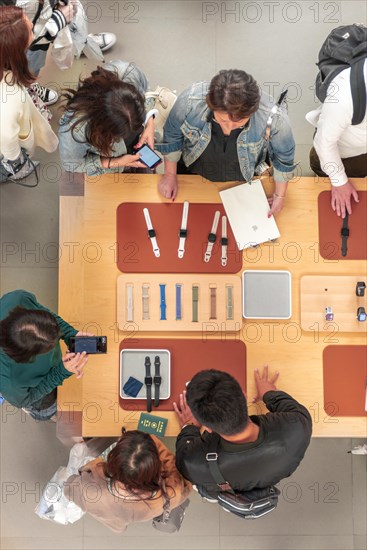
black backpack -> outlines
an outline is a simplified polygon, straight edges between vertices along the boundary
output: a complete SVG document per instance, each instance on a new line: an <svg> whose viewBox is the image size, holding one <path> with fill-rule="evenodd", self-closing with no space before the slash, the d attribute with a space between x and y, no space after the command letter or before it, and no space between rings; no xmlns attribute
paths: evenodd
<svg viewBox="0 0 367 550"><path fill-rule="evenodd" d="M319 53L319 61L317 64L319 71L316 80L316 94L318 98L322 103L325 101L328 89L331 82L340 72L347 68L351 67L350 81L353 103L353 114L352 125L356 125L361 123L365 115L366 109L366 89L363 72L364 64L367 54L367 28L362 25L352 24L354 25L341 26L335 29L328 35Z"/></svg>

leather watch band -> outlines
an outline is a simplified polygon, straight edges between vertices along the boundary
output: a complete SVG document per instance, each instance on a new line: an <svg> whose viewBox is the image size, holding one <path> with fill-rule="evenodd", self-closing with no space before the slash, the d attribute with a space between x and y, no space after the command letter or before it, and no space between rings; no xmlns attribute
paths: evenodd
<svg viewBox="0 0 367 550"><path fill-rule="evenodd" d="M184 255L185 251L185 243L187 236L187 225L189 206L189 202L185 201L183 205L183 211L182 216L181 227L179 233L179 239L178 258L182 259Z"/></svg>
<svg viewBox="0 0 367 550"><path fill-rule="evenodd" d="M198 311L199 291L199 286L193 284L192 289L192 322L198 322Z"/></svg>
<svg viewBox="0 0 367 550"><path fill-rule="evenodd" d="M151 412L152 408L151 390L153 379L152 381L151 370L151 362L149 356L145 356L145 377L144 382L146 386L147 400L147 412Z"/></svg>
<svg viewBox="0 0 367 550"><path fill-rule="evenodd" d="M126 319L129 323L130 322L134 321L134 310L133 291L134 287L132 283L128 283L127 285L126 283L127 297L126 303L127 311L127 315Z"/></svg>
<svg viewBox="0 0 367 550"><path fill-rule="evenodd" d="M227 286L226 284L226 319L229 320L233 320L233 286L228 284Z"/></svg>
<svg viewBox="0 0 367 550"><path fill-rule="evenodd" d="M182 284L176 284L176 320L182 320L182 295L181 297L182 289Z"/></svg>
<svg viewBox="0 0 367 550"><path fill-rule="evenodd" d="M210 320L212 320L217 319L216 310L217 294L216 296L217 289L216 285L210 285Z"/></svg>
<svg viewBox="0 0 367 550"><path fill-rule="evenodd" d="M160 320L167 320L166 313L166 296L165 292L166 286L165 284L161 284L159 285L160 289Z"/></svg>
<svg viewBox="0 0 367 550"><path fill-rule="evenodd" d="M157 407L159 406L159 394L161 382L160 370L160 366L161 364L159 356L155 356L154 367L155 367L155 371L154 378L153 380L155 389L154 396L154 406Z"/></svg>
<svg viewBox="0 0 367 550"><path fill-rule="evenodd" d="M143 211L148 231L148 236L151 242L154 254L157 258L160 257L160 251L156 238L156 233L152 225L152 224L148 208L144 208Z"/></svg>
<svg viewBox="0 0 367 550"><path fill-rule="evenodd" d="M143 320L148 320L150 319L149 308L149 291L150 285L148 284L143 284L142 287L142 316Z"/></svg>
<svg viewBox="0 0 367 550"><path fill-rule="evenodd" d="M344 220L343 218L343 223L341 231L342 243L341 252L342 250L342 256L345 257L347 256L347 249L348 251L347 244L347 240L349 236L350 232L348 227L349 215L347 211Z"/></svg>

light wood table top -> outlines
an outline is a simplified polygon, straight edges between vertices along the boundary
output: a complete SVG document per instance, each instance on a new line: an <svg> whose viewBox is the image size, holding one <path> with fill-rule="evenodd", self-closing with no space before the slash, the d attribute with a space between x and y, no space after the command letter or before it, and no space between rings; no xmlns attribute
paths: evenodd
<svg viewBox="0 0 367 550"><path fill-rule="evenodd" d="M86 437L119 435L122 424L131 430L136 428L140 412L123 410L119 405L118 349L123 338L131 338L135 334L118 331L116 315L116 281L120 273L115 263L116 247L116 207L123 202L167 202L157 192L158 175L121 174L85 179L85 196L60 196L60 244L62 252L59 267L59 315L77 328L108 336L108 355L90 357L83 380L70 377L59 390L58 403L62 412L82 411L82 435ZM228 334L226 338L238 338L245 341L247 349L247 391L250 402L255 394L253 370L269 363L270 371L280 370L278 387L292 395L309 409L314 421L313 435L318 436L337 436L362 437L366 435L366 418L327 416L323 408L323 379L322 352L327 345L364 345L367 337L363 334L332 332L305 332L301 330L300 313L300 278L304 275L353 275L366 273L366 262L361 260L328 261L323 259L318 253L318 226L317 197L320 192L329 189L328 182L312 178L301 178L289 184L286 203L281 213L276 217L281 236L277 243L267 243L258 248L243 251L243 269L270 270L289 270L292 274L292 316L290 320L262 321L243 320L241 332ZM218 191L232 185L204 182L200 176L180 176L177 202L215 203L220 201ZM197 333L138 332L137 337L201 338ZM166 435L177 435L179 427L173 412L156 411L159 415L169 418ZM258 405L249 405L250 414L265 412L265 408ZM367 190L365 180L352 180L358 190ZM266 179L263 186L271 194L272 184ZM208 338L225 337L218 332Z"/></svg>

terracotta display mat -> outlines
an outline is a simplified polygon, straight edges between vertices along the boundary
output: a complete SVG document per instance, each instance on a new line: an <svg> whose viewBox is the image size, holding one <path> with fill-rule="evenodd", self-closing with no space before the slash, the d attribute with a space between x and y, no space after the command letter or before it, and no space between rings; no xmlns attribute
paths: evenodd
<svg viewBox="0 0 367 550"><path fill-rule="evenodd" d="M342 242L341 235L341 230L343 222L342 218L337 216L331 207L331 191L323 191L318 197L319 246L320 254L324 259L331 260L352 260L367 259L367 191L358 191L359 203L352 201L352 215L349 216L348 225L350 232L347 242L347 255L343 257L341 251Z"/></svg>
<svg viewBox="0 0 367 550"><path fill-rule="evenodd" d="M366 392L367 368L367 346L329 346L324 349L323 354L324 398L324 409L327 414L331 416L366 416L365 406Z"/></svg>
<svg viewBox="0 0 367 550"><path fill-rule="evenodd" d="M337 332L367 332L367 322L359 322L356 317L358 307L364 306L367 311L367 294L363 297L356 297L356 285L358 281L366 281L366 275L346 276L329 275L331 276L303 276L301 279L301 326L303 331L314 331L316 330L329 332L334 329ZM332 307L334 315L334 321L326 321L324 315L325 307Z"/></svg>
<svg viewBox="0 0 367 550"><path fill-rule="evenodd" d="M187 229L188 233L185 243L185 253L182 259L178 259L179 233L182 219L183 203L121 203L117 209L117 265L120 271L130 273L236 273L242 269L242 253L238 249L228 219L227 224L228 243L227 254L227 267L221 267L221 247L220 243L222 218L225 213L223 204L200 204L190 203L189 208ZM208 237L212 226L214 215L218 209L221 213L217 233L217 240L213 247L212 256L208 263L204 263L204 254L206 249ZM148 208L160 251L160 257L156 258L153 253L152 245L148 236L143 209Z"/></svg>
<svg viewBox="0 0 367 550"><path fill-rule="evenodd" d="M185 388L188 381L199 371L213 368L230 373L241 385L242 389L246 391L246 346L242 341L230 340L218 340L188 339L133 339L120 342L120 351L124 349L168 349L171 354L171 394L168 400L161 401L158 408L153 406L152 414L165 410L173 411L173 402L178 400L180 394ZM146 401L135 399L120 399L120 406L126 410L146 410ZM135 377L144 383L145 372L144 364L140 376ZM154 386L151 393L154 395Z"/></svg>
<svg viewBox="0 0 367 550"><path fill-rule="evenodd" d="M133 325L137 331L211 331L215 330L222 331L237 331L241 329L242 323L241 300L241 278L236 275L205 275L155 274L149 275L135 274L119 275L117 282L117 321L120 330L130 331ZM199 285L198 322L192 322L192 285ZM142 288L145 284L149 284L149 319L143 321L143 311ZM127 288L128 284L133 284L133 320L127 321ZM166 306L166 320L160 320L160 284L165 284ZM176 284L182 284L181 299L182 320L176 320ZM216 285L216 318L211 320L210 303L210 285ZM227 319L226 303L228 286L232 286L233 320Z"/></svg>

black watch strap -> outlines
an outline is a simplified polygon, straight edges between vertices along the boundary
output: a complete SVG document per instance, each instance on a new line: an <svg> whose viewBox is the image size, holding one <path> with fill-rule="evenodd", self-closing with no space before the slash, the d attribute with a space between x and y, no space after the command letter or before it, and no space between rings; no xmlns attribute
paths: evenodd
<svg viewBox="0 0 367 550"><path fill-rule="evenodd" d="M160 386L161 384L160 367L161 364L159 356L155 356L154 367L155 365L154 384L155 389L154 398L154 406L157 407L159 406L160 396Z"/></svg>
<svg viewBox="0 0 367 550"><path fill-rule="evenodd" d="M342 256L345 257L347 256L347 249L348 251L347 244L347 240L349 236L349 226L348 228L349 215L347 211L344 220L343 218L343 223L341 231L342 243L341 252L342 250Z"/></svg>
<svg viewBox="0 0 367 550"><path fill-rule="evenodd" d="M151 389L152 385L151 366L151 362L149 356L145 356L145 377L144 382L146 386L147 400L147 412L151 412L152 408Z"/></svg>

